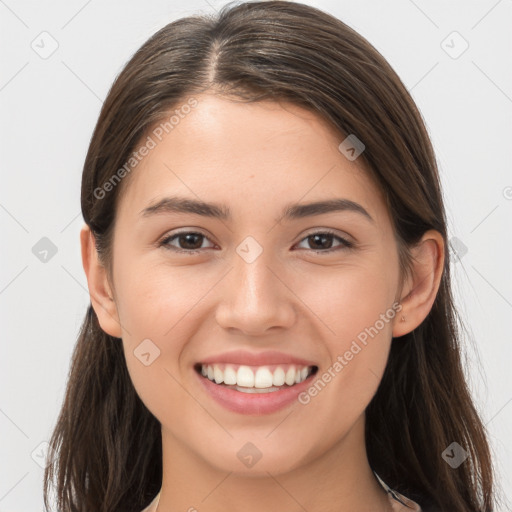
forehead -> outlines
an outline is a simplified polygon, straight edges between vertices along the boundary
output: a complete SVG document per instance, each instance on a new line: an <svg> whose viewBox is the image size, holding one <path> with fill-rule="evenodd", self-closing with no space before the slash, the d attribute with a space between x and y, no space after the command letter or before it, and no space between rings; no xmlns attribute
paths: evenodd
<svg viewBox="0 0 512 512"><path fill-rule="evenodd" d="M194 108L180 109L180 104L175 107L172 123L164 124L173 116L172 111L162 124L156 125L143 138L142 143L151 148L133 170L119 208L130 216L137 214L146 206L168 195L181 195L230 205L230 210L239 218L267 212L272 216L281 211L283 204L302 201L307 202L321 199L346 198L356 201L373 212L372 217L378 218L386 215L382 195L363 167L362 160L349 161L337 148L345 137L316 114L289 103L267 101L251 103L230 100L208 94L201 94L193 97L196 101ZM182 104L187 104L187 97Z"/></svg>

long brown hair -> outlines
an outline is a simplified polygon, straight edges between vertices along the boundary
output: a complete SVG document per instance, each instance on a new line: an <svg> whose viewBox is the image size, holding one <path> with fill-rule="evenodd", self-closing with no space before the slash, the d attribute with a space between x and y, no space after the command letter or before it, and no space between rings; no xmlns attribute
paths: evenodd
<svg viewBox="0 0 512 512"><path fill-rule="evenodd" d="M97 192L122 167L151 127L169 116L169 112L195 94L208 91L250 102L266 99L290 101L319 115L341 134L354 134L367 146L360 157L386 198L399 249L402 276L409 270L409 249L429 229L440 231L448 248L446 218L435 156L421 114L397 74L371 44L343 22L315 8L289 1L267 1L225 5L216 16L192 16L174 21L155 33L134 55L116 79L100 112L83 168L81 202L83 218L94 234L100 257L111 273L110 251L116 208L125 181L101 194ZM366 412L366 442L370 465L389 486L418 502L424 511L489 512L494 511L493 468L485 430L469 391L461 361L460 332L450 284L449 254L447 250L438 295L426 320L412 332L392 342L388 364L379 387ZM137 512L149 504L162 485L162 454L160 424L138 397L128 373L121 342L102 331L93 308L89 305L74 351L64 403L49 445L54 458L44 473L44 500L48 508L49 490L53 480L59 509L64 512ZM468 458L457 468L450 467L441 454L453 441L467 450Z"/></svg>

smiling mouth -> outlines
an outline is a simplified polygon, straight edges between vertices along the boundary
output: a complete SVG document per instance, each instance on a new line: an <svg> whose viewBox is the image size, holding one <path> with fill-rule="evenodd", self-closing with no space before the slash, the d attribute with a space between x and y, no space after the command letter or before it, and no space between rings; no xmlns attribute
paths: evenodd
<svg viewBox="0 0 512 512"><path fill-rule="evenodd" d="M198 363L194 365L194 370L201 376L220 386L233 389L245 393L268 393L290 388L297 384L301 383L315 375L319 369L316 365L308 366L292 364L280 364L256 366L241 365L226 363L215 363L206 364Z"/></svg>

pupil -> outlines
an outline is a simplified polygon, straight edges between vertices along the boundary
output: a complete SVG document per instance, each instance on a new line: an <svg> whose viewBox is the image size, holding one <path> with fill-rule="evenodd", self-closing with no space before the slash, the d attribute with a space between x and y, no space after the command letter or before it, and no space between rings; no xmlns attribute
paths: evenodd
<svg viewBox="0 0 512 512"><path fill-rule="evenodd" d="M190 241L190 239L195 237L196 238L203 236L199 234L184 234L186 235L181 235L180 240L181 241L185 240L185 244L194 245L194 243ZM193 249L198 247L184 247L187 248L191 248Z"/></svg>
<svg viewBox="0 0 512 512"><path fill-rule="evenodd" d="M314 234L316 235L313 235L309 238L313 238L314 242L314 244L317 244L318 240L321 239L326 240L324 239L329 238L332 236L330 235ZM320 248L330 248L332 245L332 238L331 240L331 244L327 245L329 246L327 247L324 246Z"/></svg>

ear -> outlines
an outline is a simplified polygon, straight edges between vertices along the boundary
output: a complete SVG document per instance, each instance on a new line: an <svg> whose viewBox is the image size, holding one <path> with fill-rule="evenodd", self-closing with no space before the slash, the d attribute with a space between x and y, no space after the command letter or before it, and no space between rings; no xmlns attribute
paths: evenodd
<svg viewBox="0 0 512 512"><path fill-rule="evenodd" d="M118 314L111 287L108 281L106 269L99 260L94 237L88 225L84 225L81 230L80 234L82 261L83 267L87 278L90 297L93 308L98 318L101 328L108 334L114 337L121 338L122 334Z"/></svg>
<svg viewBox="0 0 512 512"><path fill-rule="evenodd" d="M410 276L405 284L401 300L402 310L396 315L393 328L393 337L400 337L412 331L421 324L430 312L438 291L444 267L445 251L444 239L437 230L429 230L423 236L419 243L412 248L413 258L413 265Z"/></svg>

